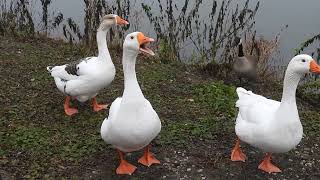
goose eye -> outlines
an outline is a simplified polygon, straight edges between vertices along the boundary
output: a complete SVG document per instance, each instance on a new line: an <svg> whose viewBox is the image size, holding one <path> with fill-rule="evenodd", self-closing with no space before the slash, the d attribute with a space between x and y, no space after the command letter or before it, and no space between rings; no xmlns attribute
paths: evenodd
<svg viewBox="0 0 320 180"><path fill-rule="evenodd" d="M302 59L302 62L306 62L306 60L304 59Z"/></svg>
<svg viewBox="0 0 320 180"><path fill-rule="evenodd" d="M134 37L132 36L129 38L134 39Z"/></svg>

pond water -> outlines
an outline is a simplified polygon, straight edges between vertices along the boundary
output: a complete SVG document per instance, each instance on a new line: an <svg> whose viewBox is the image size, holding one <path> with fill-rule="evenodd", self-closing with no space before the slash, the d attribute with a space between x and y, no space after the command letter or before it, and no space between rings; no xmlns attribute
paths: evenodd
<svg viewBox="0 0 320 180"><path fill-rule="evenodd" d="M294 48L299 47L300 43L309 38L319 33L320 29L320 21L316 18L320 18L320 1L318 0L260 0L260 6L255 17L256 24L255 24L254 29L256 29L258 35L262 35L268 39L274 37L286 24L289 27L281 33L279 63L275 63L279 65L283 63L287 63L294 54ZM65 18L72 17L80 27L84 27L84 5L83 1L77 0L54 0L50 6L49 12L59 12L63 13ZM142 18L137 22L129 17L129 21L133 24L137 23L139 30L148 33L152 36L154 35L154 31L150 27L149 20L145 18L145 13L141 8L141 3L145 3L156 9L158 8L158 0L132 0L130 9L136 9ZM210 11L212 0L203 0L199 13L200 19L205 19ZM183 53L184 57L190 56L191 51L189 46ZM257 2L257 0L253 0L249 3L254 6ZM176 1L177 5L183 5L184 1ZM241 5L246 1L244 0L235 1ZM310 48L305 51L307 53L311 53L314 49ZM188 2L193 4L196 0L192 0ZM217 0L218 4L223 0ZM235 2L231 5L235 8ZM127 32L138 29L131 29Z"/></svg>

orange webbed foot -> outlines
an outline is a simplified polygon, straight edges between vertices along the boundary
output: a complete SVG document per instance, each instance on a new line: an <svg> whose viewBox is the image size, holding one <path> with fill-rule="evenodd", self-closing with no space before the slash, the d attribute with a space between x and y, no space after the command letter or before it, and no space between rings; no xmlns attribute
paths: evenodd
<svg viewBox="0 0 320 180"><path fill-rule="evenodd" d="M136 166L133 165L127 162L124 158L124 157L123 153L119 150L118 151L120 159L120 164L116 170L116 174L126 175L130 175L136 170Z"/></svg>
<svg viewBox="0 0 320 180"><path fill-rule="evenodd" d="M150 145L148 145L145 150L144 155L137 161L140 163L144 165L149 167L153 164L160 164L160 161L154 157L154 156L150 151Z"/></svg>
<svg viewBox="0 0 320 180"><path fill-rule="evenodd" d="M235 146L232 151L231 156L231 160L234 161L240 161L245 162L247 158L245 154L242 151L240 147L240 139L237 139Z"/></svg>
<svg viewBox="0 0 320 180"><path fill-rule="evenodd" d="M100 111L104 109L107 109L108 108L108 104L98 104L96 99L94 96L93 101L93 110L96 112Z"/></svg>
<svg viewBox="0 0 320 180"><path fill-rule="evenodd" d="M116 170L117 175L118 174L127 175L131 175L136 170L136 166L133 165L124 160L122 160L119 166Z"/></svg>
<svg viewBox="0 0 320 180"><path fill-rule="evenodd" d="M69 116L71 116L78 113L78 110L74 108L68 108L66 109L65 107L65 113Z"/></svg>
<svg viewBox="0 0 320 180"><path fill-rule="evenodd" d="M277 173L282 172L279 168L271 163L271 154L268 153L264 159L263 160L258 167L258 169L259 169L266 172L271 173Z"/></svg>
<svg viewBox="0 0 320 180"><path fill-rule="evenodd" d="M100 110L107 109L108 108L108 104L98 104L94 106L93 109L95 112L102 111Z"/></svg>
<svg viewBox="0 0 320 180"><path fill-rule="evenodd" d="M78 113L78 110L74 108L70 108L70 103L71 97L69 96L67 96L65 100L64 106L64 110L67 115L70 116L74 115L74 114Z"/></svg>

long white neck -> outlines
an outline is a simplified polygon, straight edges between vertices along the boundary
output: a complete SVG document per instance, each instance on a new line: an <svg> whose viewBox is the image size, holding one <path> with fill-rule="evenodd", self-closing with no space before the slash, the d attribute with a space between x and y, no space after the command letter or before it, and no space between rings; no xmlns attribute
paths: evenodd
<svg viewBox="0 0 320 180"><path fill-rule="evenodd" d="M112 62L111 59L109 51L107 45L106 37L107 33L108 32L110 28L109 27L106 31L105 29L104 31L99 28L96 36L97 40L98 50L98 58L104 61L111 62Z"/></svg>
<svg viewBox="0 0 320 180"><path fill-rule="evenodd" d="M296 90L302 75L298 74L294 72L289 68L288 68L285 74L285 77L283 87L283 92L282 97L281 104L289 104L297 106L296 105Z"/></svg>
<svg viewBox="0 0 320 180"><path fill-rule="evenodd" d="M135 69L136 59L138 54L134 52L124 49L123 54L123 59L122 59L124 75L124 89L123 98L128 97L143 97L143 94L141 90L136 77L136 73Z"/></svg>

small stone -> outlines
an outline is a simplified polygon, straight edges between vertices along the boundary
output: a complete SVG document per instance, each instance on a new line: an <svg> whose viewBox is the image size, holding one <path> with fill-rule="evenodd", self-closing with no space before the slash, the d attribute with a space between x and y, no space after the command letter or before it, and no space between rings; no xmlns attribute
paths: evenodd
<svg viewBox="0 0 320 180"><path fill-rule="evenodd" d="M177 168L173 168L170 170L177 172Z"/></svg>
<svg viewBox="0 0 320 180"><path fill-rule="evenodd" d="M204 180L207 178L205 177L200 178Z"/></svg>
<svg viewBox="0 0 320 180"><path fill-rule="evenodd" d="M168 158L164 158L165 162L170 162L170 159Z"/></svg>
<svg viewBox="0 0 320 180"><path fill-rule="evenodd" d="M248 152L251 154L255 154L255 152L253 151Z"/></svg>
<svg viewBox="0 0 320 180"><path fill-rule="evenodd" d="M191 172L191 168L187 168L188 173L190 170Z"/></svg>
<svg viewBox="0 0 320 180"><path fill-rule="evenodd" d="M312 167L312 163L308 162L309 163L305 163L305 166L310 167Z"/></svg>
<svg viewBox="0 0 320 180"><path fill-rule="evenodd" d="M34 77L33 79L32 77L31 82L35 81Z"/></svg>
<svg viewBox="0 0 320 180"><path fill-rule="evenodd" d="M57 166L61 169L65 169L67 168L61 165L59 165Z"/></svg>
<svg viewBox="0 0 320 180"><path fill-rule="evenodd" d="M198 169L197 172L199 173L203 172L203 169Z"/></svg>
<svg viewBox="0 0 320 180"><path fill-rule="evenodd" d="M304 148L305 151L310 151L312 149L308 148Z"/></svg>

